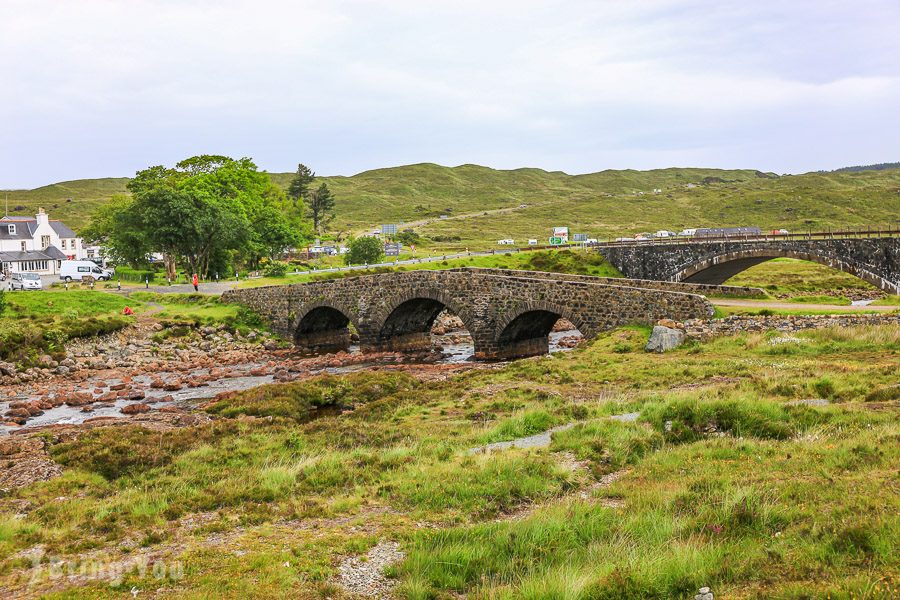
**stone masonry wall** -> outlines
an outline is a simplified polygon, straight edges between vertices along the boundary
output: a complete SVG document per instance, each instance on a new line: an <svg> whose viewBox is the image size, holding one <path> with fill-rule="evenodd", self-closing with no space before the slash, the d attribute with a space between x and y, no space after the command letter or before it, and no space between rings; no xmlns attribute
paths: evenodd
<svg viewBox="0 0 900 600"><path fill-rule="evenodd" d="M775 256L792 256L821 263L861 277L890 293L900 293L900 237L808 240L752 241L719 241L680 243L658 242L639 244L600 246L596 249L628 278L677 281L700 271L735 260L744 260L748 266Z"/></svg>
<svg viewBox="0 0 900 600"><path fill-rule="evenodd" d="M447 271L410 271L339 279L320 282L229 291L223 295L223 299L244 304L265 317L279 334L292 339L301 319L314 308L327 307L337 310L348 317L358 332L364 348L396 347L396 339L387 339L381 334L384 324L393 311L408 301L426 298L441 303L462 320L472 335L477 357L492 358L504 356L499 340L505 329L518 317L530 311L545 311L560 315L573 322L588 338L603 330L627 323L653 323L660 318L683 319L711 316L713 307L700 295L589 282L585 280L562 280L537 272L527 272L520 277L485 273L477 269ZM507 340L507 345L520 342L527 348L529 340ZM418 343L414 336L410 336L411 343Z"/></svg>
<svg viewBox="0 0 900 600"><path fill-rule="evenodd" d="M865 325L900 325L900 314L872 314L865 315L756 316L752 315L737 315L719 319L695 319L684 321L682 325L688 338L699 340L707 340L715 337L754 332L764 332L772 330L788 333L810 329L818 329L832 327L849 327Z"/></svg>

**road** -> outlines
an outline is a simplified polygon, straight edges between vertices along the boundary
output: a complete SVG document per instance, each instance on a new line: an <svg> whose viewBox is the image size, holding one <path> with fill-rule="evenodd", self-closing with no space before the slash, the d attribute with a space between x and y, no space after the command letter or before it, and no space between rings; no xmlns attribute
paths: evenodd
<svg viewBox="0 0 900 600"><path fill-rule="evenodd" d="M744 307L749 308L787 310L832 311L850 312L869 311L890 312L899 308L895 306L863 305L854 306L850 305L816 304L779 301L749 300L727 298L711 298L710 300L715 306L732 307Z"/></svg>

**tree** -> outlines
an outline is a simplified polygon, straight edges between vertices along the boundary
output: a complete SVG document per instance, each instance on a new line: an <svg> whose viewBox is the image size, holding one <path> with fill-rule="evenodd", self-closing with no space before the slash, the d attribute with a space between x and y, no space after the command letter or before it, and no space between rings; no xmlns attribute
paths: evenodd
<svg viewBox="0 0 900 600"><path fill-rule="evenodd" d="M300 202L306 198L309 192L309 187L315 177L315 173L305 165L299 163L296 173L292 179L288 189L288 195L292 200L296 208Z"/></svg>
<svg viewBox="0 0 900 600"><path fill-rule="evenodd" d="M113 196L107 204L101 206L94 212L90 225L82 232L82 236L90 242L103 245L107 252L107 256L116 263L126 263L136 267L147 266L153 248L135 211L134 198L120 194Z"/></svg>
<svg viewBox="0 0 900 600"><path fill-rule="evenodd" d="M396 237L397 241L407 246L411 246L415 244L419 244L421 241L421 236L416 232L412 229L407 228L400 232Z"/></svg>
<svg viewBox="0 0 900 600"><path fill-rule="evenodd" d="M335 216L333 211L335 203L333 196L326 184L322 183L318 188L309 195L307 212L313 223L313 228L317 234L321 234L326 224Z"/></svg>
<svg viewBox="0 0 900 600"><path fill-rule="evenodd" d="M261 256L272 256L299 242L299 236L278 206L284 199L284 193L247 158L236 160L224 156L204 155L181 161L173 170L159 165L141 171L127 184L133 198L123 198L95 214L89 237L107 243L117 256L132 264L145 262L149 252L159 252L179 260L189 271L207 277L211 267L217 270L224 268L235 258L257 263Z"/></svg>
<svg viewBox="0 0 900 600"><path fill-rule="evenodd" d="M374 237L360 237L353 240L349 243L349 251L344 255L347 264L373 264L381 262L384 256L384 247L382 242L378 239Z"/></svg>

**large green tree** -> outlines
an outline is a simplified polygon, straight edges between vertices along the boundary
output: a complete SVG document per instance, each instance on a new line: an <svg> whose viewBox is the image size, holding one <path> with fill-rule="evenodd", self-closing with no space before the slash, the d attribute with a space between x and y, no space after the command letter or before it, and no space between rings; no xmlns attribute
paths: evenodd
<svg viewBox="0 0 900 600"><path fill-rule="evenodd" d="M307 202L307 209L309 217L312 219L314 229L317 234L321 234L328 222L332 220L335 216L334 212L335 200L326 183L322 183L317 189L310 193Z"/></svg>
<svg viewBox="0 0 900 600"><path fill-rule="evenodd" d="M206 277L212 268L219 269L233 257L253 264L263 256L273 256L300 242L302 235L280 208L286 201L282 191L273 185L268 175L259 171L249 158L236 159L215 155L203 155L186 159L172 168L157 166L140 171L127 185L133 196L96 215L89 238L103 241L129 262L137 262L149 252L160 252L177 260L190 271ZM126 249L129 242L134 244L134 250Z"/></svg>
<svg viewBox="0 0 900 600"><path fill-rule="evenodd" d="M381 262L384 256L384 245L382 241L374 237L369 236L356 238L349 243L349 250L344 256L345 260L347 264L375 264Z"/></svg>

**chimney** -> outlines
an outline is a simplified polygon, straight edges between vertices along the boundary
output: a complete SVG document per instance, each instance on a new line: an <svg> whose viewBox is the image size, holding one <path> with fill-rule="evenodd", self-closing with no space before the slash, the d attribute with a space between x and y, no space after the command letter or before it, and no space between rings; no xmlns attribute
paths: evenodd
<svg viewBox="0 0 900 600"><path fill-rule="evenodd" d="M46 213L43 208L39 208L38 214L36 216L37 226L45 225L49 225L49 217Z"/></svg>

